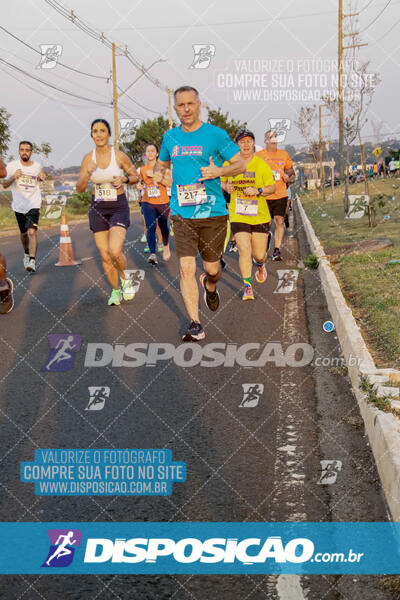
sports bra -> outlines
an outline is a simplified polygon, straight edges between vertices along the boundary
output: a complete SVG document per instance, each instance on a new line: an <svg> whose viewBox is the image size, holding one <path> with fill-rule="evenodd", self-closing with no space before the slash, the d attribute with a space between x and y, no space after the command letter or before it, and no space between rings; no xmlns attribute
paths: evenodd
<svg viewBox="0 0 400 600"><path fill-rule="evenodd" d="M125 173L118 165L116 161L115 152L113 145L111 148L111 157L109 165L105 168L101 168L97 167L91 176L91 182L100 184L113 182L113 176L121 176ZM96 152L93 148L92 156L92 160L96 163Z"/></svg>

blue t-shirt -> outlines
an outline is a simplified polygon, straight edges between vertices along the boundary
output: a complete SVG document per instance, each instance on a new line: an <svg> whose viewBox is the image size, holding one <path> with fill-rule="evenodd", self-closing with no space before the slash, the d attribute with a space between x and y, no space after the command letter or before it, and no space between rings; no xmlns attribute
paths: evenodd
<svg viewBox="0 0 400 600"><path fill-rule="evenodd" d="M191 219L196 218L205 218L223 215L227 215L226 202L221 189L220 178L198 182L202 175L200 168L209 165L210 155L215 165L221 167L224 161L228 161L240 151L239 147L233 143L226 132L220 128L204 122L198 129L192 132L184 132L180 126L172 129L165 133L159 155L161 161L171 161L173 181L170 204L172 216L178 214L185 218ZM207 196L207 201L197 205L179 206L177 186L185 186L198 183L204 184Z"/></svg>

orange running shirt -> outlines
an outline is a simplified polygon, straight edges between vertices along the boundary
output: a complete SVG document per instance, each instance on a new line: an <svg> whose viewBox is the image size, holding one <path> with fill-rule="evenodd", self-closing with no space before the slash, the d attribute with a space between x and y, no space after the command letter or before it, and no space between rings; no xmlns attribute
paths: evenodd
<svg viewBox="0 0 400 600"><path fill-rule="evenodd" d="M157 185L153 183L153 178L147 175L147 171L152 170L151 167L143 165L145 166L140 167L140 175L145 184L144 193L142 199L143 202L147 202L151 204L161 204L168 203L170 200L165 186L161 184Z"/></svg>
<svg viewBox="0 0 400 600"><path fill-rule="evenodd" d="M293 163L288 153L284 150L279 149L275 152L269 152L265 148L255 153L256 155L262 158L272 169L276 185L276 193L267 196L267 200L272 200L287 197L287 186L283 179L283 175L286 170L291 168Z"/></svg>

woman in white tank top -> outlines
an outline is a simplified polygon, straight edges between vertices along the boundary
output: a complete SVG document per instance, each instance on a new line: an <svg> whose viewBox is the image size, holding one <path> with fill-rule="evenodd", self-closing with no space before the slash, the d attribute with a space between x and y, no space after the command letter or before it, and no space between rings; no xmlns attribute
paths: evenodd
<svg viewBox="0 0 400 600"><path fill-rule="evenodd" d="M124 184L133 184L139 182L139 176L134 166L126 154L109 145L111 130L108 122L102 119L96 119L91 126L91 135L96 145L94 150L85 155L82 161L81 170L76 188L78 193L85 192L90 180L93 185L91 206L89 212L90 229L94 232L95 243L101 255L104 271L112 287L112 292L107 305L119 305L122 297L126 301L134 298L133 284L129 278L125 277L126 261L122 250L126 235L126 231L130 224L129 207L124 190ZM121 288L118 280L121 279Z"/></svg>

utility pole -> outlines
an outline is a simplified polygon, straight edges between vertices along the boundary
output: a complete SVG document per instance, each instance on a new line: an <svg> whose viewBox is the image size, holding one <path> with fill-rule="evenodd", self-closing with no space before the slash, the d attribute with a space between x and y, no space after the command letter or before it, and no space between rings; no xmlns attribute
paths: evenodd
<svg viewBox="0 0 400 600"><path fill-rule="evenodd" d="M117 105L118 97L117 90L116 67L116 46L114 42L112 44L112 66L113 88L113 99L114 121L114 143L115 149L119 150L119 141L118 120L118 109Z"/></svg>
<svg viewBox="0 0 400 600"><path fill-rule="evenodd" d="M119 98L124 94L142 77L156 64L160 62L165 62L165 59L159 59L155 61L147 68L142 67L142 71L140 75L124 90L119 93L117 93L116 59L116 45L113 41L112 46L112 67L113 89L113 99L114 119L115 141L115 148L119 150L119 138L118 115L118 110L117 103ZM127 48L125 47L124 55L127 55Z"/></svg>
<svg viewBox="0 0 400 600"><path fill-rule="evenodd" d="M325 184L325 172L323 162L323 155L322 142L323 144L322 135L322 107L323 106L319 105L319 149L320 171L320 187L322 190L322 197L324 202L326 201Z"/></svg>
<svg viewBox="0 0 400 600"><path fill-rule="evenodd" d="M168 89L168 111L169 125L169 129L172 129L173 125L172 121L172 117L171 98L171 91L172 90Z"/></svg>
<svg viewBox="0 0 400 600"><path fill-rule="evenodd" d="M343 115L343 0L339 0L338 46L338 96L339 130L339 163L340 179L343 180L344 174L344 138Z"/></svg>
<svg viewBox="0 0 400 600"><path fill-rule="evenodd" d="M344 167L344 131L343 88L343 51L347 49L356 48L369 45L367 43L359 44L352 44L347 46L343 46L343 38L349 36L354 38L354 36L358 35L358 32L354 33L343 34L343 19L359 15L359 12L343 14L343 0L338 0L339 4L338 27L338 99L339 133L339 159L340 179L343 180L345 170Z"/></svg>

